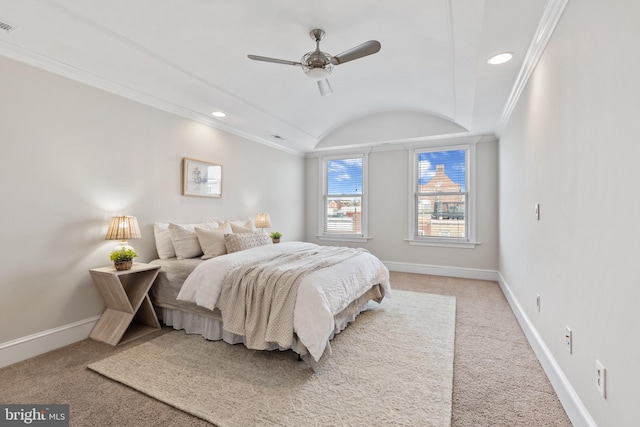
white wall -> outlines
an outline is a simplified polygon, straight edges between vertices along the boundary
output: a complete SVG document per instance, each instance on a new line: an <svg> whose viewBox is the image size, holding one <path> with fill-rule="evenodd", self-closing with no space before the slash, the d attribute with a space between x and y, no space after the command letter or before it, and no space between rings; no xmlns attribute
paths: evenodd
<svg viewBox="0 0 640 427"><path fill-rule="evenodd" d="M90 279L88 269L109 264L108 254L116 242L103 240L109 220L113 214L135 215L138 219L144 238L130 241L140 256L136 261L148 261L156 257L152 224L157 221L198 222L213 217L225 218L252 217L262 211L270 213L274 228L282 232L286 241L303 239L303 206L304 159L241 138L75 82L5 58L0 57L0 148L0 194L3 202L0 211L0 266L0 345L101 314L104 306ZM181 196L181 160L183 156L223 164L223 198L215 199Z"/></svg>
<svg viewBox="0 0 640 427"><path fill-rule="evenodd" d="M640 57L638 53L640 2L583 0L570 2L547 48L500 139L500 211L500 273L569 382L598 426L638 426L638 383L640 379L640 325L638 311L640 296L640 266L638 256L640 197L638 199L640 146L636 126L640 112L638 97L640 93ZM599 395L595 382L596 358L607 368L607 400ZM564 343L565 324L574 331L573 354L569 354ZM541 220L534 220L534 203L541 203ZM541 294L541 312L536 312L535 293Z"/></svg>
<svg viewBox="0 0 640 427"><path fill-rule="evenodd" d="M408 245L409 195L409 150L372 151L369 155L369 234L371 238L368 242L361 244L346 244L366 248L395 270L448 275L468 275L480 278L484 276L494 277L498 264L498 238L497 234L498 222L497 214L498 210L497 190L498 182L498 153L497 142L478 142L477 149L476 181L477 185L477 239L481 244L472 249L414 246ZM306 240L320 244L342 244L329 241L321 241L317 238L318 228L319 205L321 201L320 186L320 163L317 157L308 157L306 163Z"/></svg>

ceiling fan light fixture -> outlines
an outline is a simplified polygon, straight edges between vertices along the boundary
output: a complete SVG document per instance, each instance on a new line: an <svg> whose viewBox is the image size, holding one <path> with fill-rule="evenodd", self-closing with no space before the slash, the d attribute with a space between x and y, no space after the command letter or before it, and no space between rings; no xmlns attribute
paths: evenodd
<svg viewBox="0 0 640 427"><path fill-rule="evenodd" d="M503 64L511 60L513 56L513 53L509 52L506 52L495 55L488 59L487 63L491 65L498 65Z"/></svg>
<svg viewBox="0 0 640 427"><path fill-rule="evenodd" d="M310 69L305 68L305 72L307 77L313 80L319 81L324 80L328 77L331 72L331 71L325 68L308 68Z"/></svg>
<svg viewBox="0 0 640 427"><path fill-rule="evenodd" d="M302 57L301 61L302 67L307 77L314 80L325 80L333 70L333 65L331 62L332 56L322 51L317 50L315 51L309 52Z"/></svg>
<svg viewBox="0 0 640 427"><path fill-rule="evenodd" d="M299 62L249 54L248 58L252 60L288 65L299 66L303 69L307 77L317 82L322 96L331 94L333 91L327 79L335 66L374 54L380 51L381 47L380 43L375 40L370 40L334 56L320 50L320 41L325 37L325 32L320 29L315 29L310 32L310 36L316 43L316 50L305 53Z"/></svg>
<svg viewBox="0 0 640 427"><path fill-rule="evenodd" d="M318 85L320 92L321 96L326 96L332 94L333 92L332 88L328 80L324 79L326 80L318 80Z"/></svg>

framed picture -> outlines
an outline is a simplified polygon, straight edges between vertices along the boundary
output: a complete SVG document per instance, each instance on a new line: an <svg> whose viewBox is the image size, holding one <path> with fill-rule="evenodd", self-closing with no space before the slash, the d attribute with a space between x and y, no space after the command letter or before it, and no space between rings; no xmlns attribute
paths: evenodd
<svg viewBox="0 0 640 427"><path fill-rule="evenodd" d="M220 165L193 159L184 157L183 160L183 175L182 179L183 187L182 195L221 198L222 178L222 166Z"/></svg>

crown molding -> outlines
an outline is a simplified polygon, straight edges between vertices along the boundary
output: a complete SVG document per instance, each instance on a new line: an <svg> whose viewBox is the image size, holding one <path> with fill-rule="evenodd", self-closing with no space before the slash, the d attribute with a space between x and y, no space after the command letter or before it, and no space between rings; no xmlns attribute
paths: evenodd
<svg viewBox="0 0 640 427"><path fill-rule="evenodd" d="M134 101L219 130L292 154L299 156L304 156L304 152L277 144L267 139L261 138L232 126L221 123L203 114L161 98L140 91L100 76L89 73L67 64L14 45L6 41L0 39L0 55L17 61L72 80L116 95Z"/></svg>
<svg viewBox="0 0 640 427"><path fill-rule="evenodd" d="M500 136L514 109L522 93L538 63L566 7L570 0L549 0L546 7L533 39L525 56L523 63L504 109L498 125L498 129L496 135Z"/></svg>

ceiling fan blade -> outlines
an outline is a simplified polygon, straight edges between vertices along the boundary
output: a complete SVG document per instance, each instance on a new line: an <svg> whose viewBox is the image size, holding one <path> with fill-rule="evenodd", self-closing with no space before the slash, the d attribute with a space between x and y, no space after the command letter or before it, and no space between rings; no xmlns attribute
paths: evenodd
<svg viewBox="0 0 640 427"><path fill-rule="evenodd" d="M319 80L317 81L321 96L324 96L332 94L333 92L332 88L327 78L323 80Z"/></svg>
<svg viewBox="0 0 640 427"><path fill-rule="evenodd" d="M381 45L378 41L374 40L370 40L360 45L341 53L337 55L332 57L332 64L337 65L377 53L381 49Z"/></svg>
<svg viewBox="0 0 640 427"><path fill-rule="evenodd" d="M273 58L254 55L247 55L250 59L258 61L270 62L275 63L287 65L299 66L303 65L299 62L296 62L292 61L284 60Z"/></svg>

